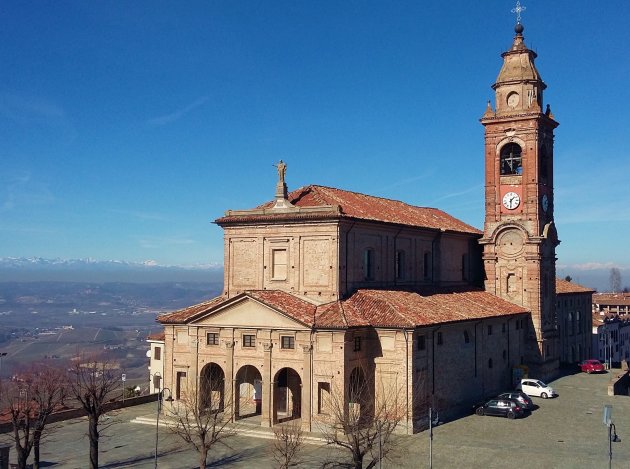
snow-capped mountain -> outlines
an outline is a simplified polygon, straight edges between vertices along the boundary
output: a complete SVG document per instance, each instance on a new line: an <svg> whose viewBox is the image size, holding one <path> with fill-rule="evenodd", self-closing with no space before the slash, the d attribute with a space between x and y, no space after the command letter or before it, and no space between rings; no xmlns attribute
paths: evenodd
<svg viewBox="0 0 630 469"><path fill-rule="evenodd" d="M121 260L97 260L92 258L76 259L29 257L5 257L0 259L0 281L58 280L69 281L132 281L136 282L173 281L201 281L216 280L222 277L223 266L219 264L171 265L162 265L153 260L148 260L141 262L133 262Z"/></svg>

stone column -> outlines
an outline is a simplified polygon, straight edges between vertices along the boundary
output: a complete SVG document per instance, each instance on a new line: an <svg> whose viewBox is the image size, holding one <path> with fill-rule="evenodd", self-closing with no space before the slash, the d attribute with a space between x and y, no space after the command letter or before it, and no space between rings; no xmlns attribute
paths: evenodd
<svg viewBox="0 0 630 469"><path fill-rule="evenodd" d="M224 401L226 406L229 406L230 420L235 421L236 406L235 395L238 399L238 395L235 391L235 384L233 364L234 364L234 341L225 341L226 355L226 361L224 381Z"/></svg>
<svg viewBox="0 0 630 469"><path fill-rule="evenodd" d="M312 369L311 365L312 359L312 345L303 345L303 377L301 403L301 420L302 424L301 427L303 431L311 432L311 419L312 397L312 389L313 385L312 380Z"/></svg>
<svg viewBox="0 0 630 469"><path fill-rule="evenodd" d="M262 405L261 426L266 427L273 427L273 405L274 407L273 391L274 385L272 375L272 358L271 356L273 345L270 341L269 343L263 343L264 351L263 382L262 387L263 388Z"/></svg>

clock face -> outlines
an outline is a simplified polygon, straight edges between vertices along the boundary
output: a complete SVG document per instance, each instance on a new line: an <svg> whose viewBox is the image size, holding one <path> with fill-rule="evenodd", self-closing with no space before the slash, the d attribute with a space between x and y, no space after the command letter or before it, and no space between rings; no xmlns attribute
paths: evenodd
<svg viewBox="0 0 630 469"><path fill-rule="evenodd" d="M541 199L541 205L544 212L547 212L548 210L548 203L549 205L548 196L545 194L544 194Z"/></svg>
<svg viewBox="0 0 630 469"><path fill-rule="evenodd" d="M507 192L503 197L502 202L504 207L510 210L513 210L517 208L520 204L520 198L518 194L514 192Z"/></svg>

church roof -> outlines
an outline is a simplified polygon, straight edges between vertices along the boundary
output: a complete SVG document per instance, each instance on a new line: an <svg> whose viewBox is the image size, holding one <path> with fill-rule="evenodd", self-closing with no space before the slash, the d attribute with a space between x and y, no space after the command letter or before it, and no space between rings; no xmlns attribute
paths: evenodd
<svg viewBox="0 0 630 469"><path fill-rule="evenodd" d="M434 208L414 206L397 200L388 199L340 189L316 185L309 185L298 189L288 194L288 201L298 208L293 211L289 209L276 212L272 211L275 201L271 201L257 207L253 210L236 214L231 212L215 221L219 224L233 222L271 221L279 217L285 218L348 218L451 231L481 235L481 231L438 209ZM298 210L302 208L316 208L322 208L329 207L330 211L307 212Z"/></svg>
<svg viewBox="0 0 630 469"><path fill-rule="evenodd" d="M210 313L218 307L236 301L244 297L249 297L262 303L309 327L317 329L340 329L369 326L376 327L409 328L527 313L529 310L481 290L430 290L419 292L392 290L365 290L356 291L350 298L321 305L315 305L292 294L280 291L248 291L231 299L221 297L165 315L160 316L156 319L163 324L184 324Z"/></svg>
<svg viewBox="0 0 630 469"><path fill-rule="evenodd" d="M560 279L556 278L556 293L559 294L589 293L593 293L595 290L575 283Z"/></svg>

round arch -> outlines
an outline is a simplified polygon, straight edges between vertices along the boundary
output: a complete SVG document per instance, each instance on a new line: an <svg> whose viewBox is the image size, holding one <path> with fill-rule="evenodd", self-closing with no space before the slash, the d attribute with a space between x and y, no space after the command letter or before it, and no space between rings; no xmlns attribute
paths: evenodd
<svg viewBox="0 0 630 469"><path fill-rule="evenodd" d="M199 397L199 405L202 410L223 411L225 404L225 375L221 366L214 362L210 362L203 367L200 374Z"/></svg>
<svg viewBox="0 0 630 469"><path fill-rule="evenodd" d="M302 383L301 377L297 371L288 367L280 369L275 375L274 380L273 417L274 423L287 421L297 419L301 417L301 405Z"/></svg>
<svg viewBox="0 0 630 469"><path fill-rule="evenodd" d="M260 372L254 365L244 365L237 372L235 378L235 387L236 397L234 401L235 410L234 414L236 418L245 418L260 415L262 410L261 406L262 400L262 377Z"/></svg>

